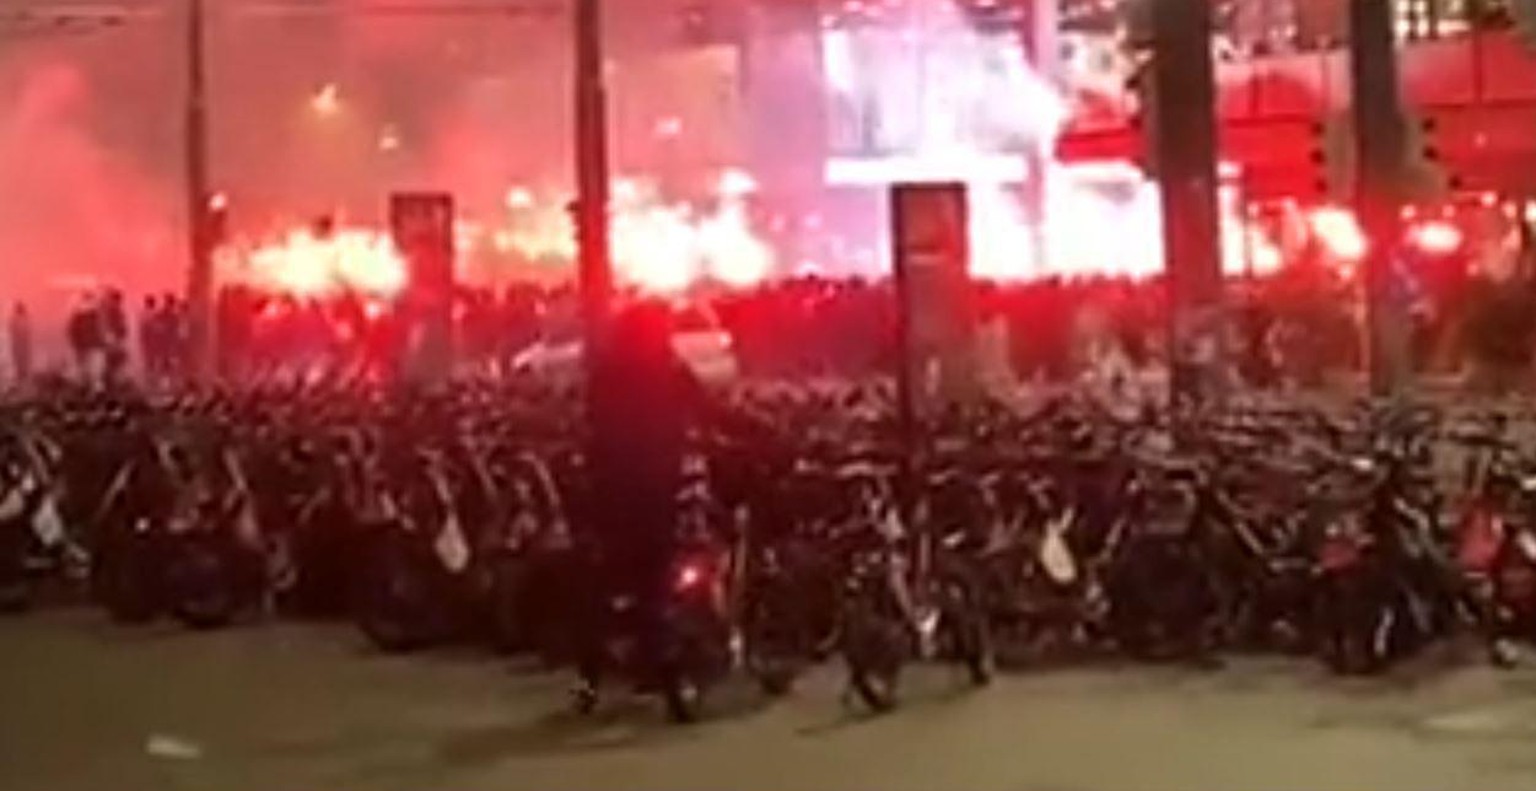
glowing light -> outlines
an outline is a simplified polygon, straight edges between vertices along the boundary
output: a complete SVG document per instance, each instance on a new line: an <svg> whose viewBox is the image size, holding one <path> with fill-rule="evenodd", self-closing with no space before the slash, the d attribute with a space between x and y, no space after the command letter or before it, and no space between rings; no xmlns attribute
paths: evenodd
<svg viewBox="0 0 1536 791"><path fill-rule="evenodd" d="M392 152L398 150L402 144L398 131L391 127L386 127L381 131L378 142L378 147L381 152Z"/></svg>
<svg viewBox="0 0 1536 791"><path fill-rule="evenodd" d="M955 151L938 154L899 155L875 158L832 158L825 163L824 178L828 184L839 186L889 185L896 183L944 183L958 181L973 185L983 183L1017 183L1030 176L1024 157L1008 154L987 154L976 152Z"/></svg>
<svg viewBox="0 0 1536 791"><path fill-rule="evenodd" d="M650 291L671 292L683 290L698 276L698 266L693 254L693 234L687 213L674 206L633 207L618 213L613 222L613 243L620 276L635 285Z"/></svg>
<svg viewBox="0 0 1536 791"><path fill-rule="evenodd" d="M758 188L756 178L742 169L727 169L719 175L711 208L663 203L653 181L631 177L616 179L612 189L612 239L616 274L622 282L646 291L663 293L678 292L701 280L712 279L733 287L751 286L770 277L777 265L774 250L753 231L744 199ZM570 263L575 257L574 231L569 213L557 209L553 200L541 201L533 193L512 188L506 203L520 206L503 227L491 231L490 240L496 250L532 258Z"/></svg>
<svg viewBox="0 0 1536 791"><path fill-rule="evenodd" d="M327 117L336 115L341 109L340 91L338 85L334 83L326 83L310 98L310 107L318 115Z"/></svg>
<svg viewBox="0 0 1536 791"><path fill-rule="evenodd" d="M706 578L704 571L697 564L689 563L684 565L679 569L676 581L676 588L680 591L687 591L698 587Z"/></svg>
<svg viewBox="0 0 1536 791"><path fill-rule="evenodd" d="M524 187L514 187L509 189L504 200L508 209L516 210L532 208L535 204L535 199L533 193L528 189Z"/></svg>
<svg viewBox="0 0 1536 791"><path fill-rule="evenodd" d="M1354 215L1347 210L1335 207L1323 207L1312 211L1307 218L1309 226L1317 238L1334 257L1344 262L1356 262L1364 257L1368 249L1368 242Z"/></svg>
<svg viewBox="0 0 1536 791"><path fill-rule="evenodd" d="M718 182L717 193L720 197L727 199L741 198L757 191L758 184L755 178L750 174L742 170L732 168L723 172Z"/></svg>
<svg viewBox="0 0 1536 791"><path fill-rule="evenodd" d="M1279 271L1284 265L1284 257L1282 251L1260 230L1251 228L1246 230L1250 235L1250 244L1252 248L1252 266L1253 274L1261 276L1273 274Z"/></svg>
<svg viewBox="0 0 1536 791"><path fill-rule="evenodd" d="M775 260L772 250L751 232L743 209L738 205L727 204L716 214L700 223L697 232L698 253L705 263L709 275L725 284L738 287L752 286L762 282L770 276Z"/></svg>
<svg viewBox="0 0 1536 791"><path fill-rule="evenodd" d="M1463 244L1464 234L1455 224L1443 221L1428 221L1409 228L1408 241L1423 252L1434 255L1446 255L1456 252Z"/></svg>
<svg viewBox="0 0 1536 791"><path fill-rule="evenodd" d="M632 203L639 200L641 193L640 186L635 179L621 178L613 182L611 190L611 199L617 203Z"/></svg>
<svg viewBox="0 0 1536 791"><path fill-rule="evenodd" d="M208 200L208 209L216 212L226 210L229 206L229 201L228 197L225 193L219 192L211 195Z"/></svg>
<svg viewBox="0 0 1536 791"><path fill-rule="evenodd" d="M396 296L407 284L407 266L385 233L368 229L338 229L321 239L310 229L292 231L280 239L257 245L235 256L234 271L226 275L265 289L302 297L322 297L345 291L353 291L384 297Z"/></svg>
<svg viewBox="0 0 1536 791"><path fill-rule="evenodd" d="M675 116L669 116L660 119L656 122L653 130L656 137L664 139L676 138L680 136L683 130L683 124L681 119Z"/></svg>

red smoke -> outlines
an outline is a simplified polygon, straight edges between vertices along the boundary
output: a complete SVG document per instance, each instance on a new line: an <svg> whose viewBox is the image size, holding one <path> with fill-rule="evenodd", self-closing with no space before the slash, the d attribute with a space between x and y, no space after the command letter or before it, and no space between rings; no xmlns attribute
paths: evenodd
<svg viewBox="0 0 1536 791"><path fill-rule="evenodd" d="M98 98L83 69L69 61L47 60L23 64L12 72L0 100L0 188L6 194L0 216L0 294L28 301L40 316L57 316L65 304L86 285L98 279L134 284L136 290L175 288L181 253L175 242L176 209L162 183L148 175L133 158L120 154L101 142L93 130L93 111Z"/></svg>

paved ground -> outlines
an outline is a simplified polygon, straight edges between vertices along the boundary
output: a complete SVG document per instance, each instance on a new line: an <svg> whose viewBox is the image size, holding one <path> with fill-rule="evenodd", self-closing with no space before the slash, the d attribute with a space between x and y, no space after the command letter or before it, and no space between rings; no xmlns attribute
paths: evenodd
<svg viewBox="0 0 1536 791"><path fill-rule="evenodd" d="M564 678L517 671L503 662L470 653L394 659L371 655L344 628L269 625L213 635L115 629L87 611L0 621L0 789L36 791L223 791L427 789L434 791L661 789L868 789L872 791L1073 791L1077 789L1443 791L1536 789L1536 672L1420 668L1383 682L1336 682L1303 662L1245 659L1215 674L1169 668L1101 668L1011 676L982 693L959 693L943 671L917 676L906 707L892 715L871 719L850 714L839 703L837 673L822 672L792 699L765 706L746 689L733 690L715 722L687 728L665 726L653 707L616 704L594 722L563 714Z"/></svg>

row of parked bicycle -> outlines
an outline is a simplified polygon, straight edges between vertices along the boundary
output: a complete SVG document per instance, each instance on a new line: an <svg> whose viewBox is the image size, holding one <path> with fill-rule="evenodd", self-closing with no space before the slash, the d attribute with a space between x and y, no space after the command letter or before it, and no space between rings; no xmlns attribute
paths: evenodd
<svg viewBox="0 0 1536 791"><path fill-rule="evenodd" d="M658 691L675 719L698 717L713 683L745 669L771 694L786 693L805 669L834 656L846 664L851 691L876 710L896 704L903 668L917 661L954 662L972 684L986 684L997 665L1024 666L1110 655L1210 663L1229 650L1312 655L1340 673L1376 673L1438 641L1463 634L1483 641L1495 662L1508 663L1536 631L1536 464L1519 450L1508 420L1492 415L1453 419L1422 408L1367 406L1333 412L1257 404L1177 416L1118 417L1067 396L1025 416L996 407L949 414L927 424L920 439L898 436L887 398L877 391L817 394L792 390L742 395L742 407L770 415L787 439L772 449L699 436L678 498L678 552L666 617L674 675ZM7 404L0 467L0 601L18 611L63 591L85 592L118 622L139 623L167 616L200 630L277 615L350 619L381 650L403 651L472 640L560 665L574 661L585 631L624 617L629 602L599 595L586 528L592 517L573 398L533 386L497 385L406 397L333 390L254 391L159 400L62 395ZM634 659L636 633L603 626L604 656L619 666Z"/></svg>

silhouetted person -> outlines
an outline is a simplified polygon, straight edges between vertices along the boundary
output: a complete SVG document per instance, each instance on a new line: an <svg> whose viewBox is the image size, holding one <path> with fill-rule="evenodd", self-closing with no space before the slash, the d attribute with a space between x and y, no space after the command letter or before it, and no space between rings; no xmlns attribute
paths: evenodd
<svg viewBox="0 0 1536 791"><path fill-rule="evenodd" d="M138 324L138 336L141 360L146 379L151 382L159 382L165 374L165 360L164 315L156 298L152 296L145 296Z"/></svg>
<svg viewBox="0 0 1536 791"><path fill-rule="evenodd" d="M109 382L121 382L128 360L127 342L128 330L128 322L121 292L114 289L108 291L100 309L100 319L105 357L105 379Z"/></svg>
<svg viewBox="0 0 1536 791"><path fill-rule="evenodd" d="M104 344L99 310L94 298L88 295L72 313L67 323L66 333L71 350L75 357L80 378L84 381L94 385L99 381L102 352Z"/></svg>
<svg viewBox="0 0 1536 791"><path fill-rule="evenodd" d="M183 379L191 372L193 351L191 346L188 310L186 301L174 294L168 293L162 296L164 357L167 374L177 380Z"/></svg>
<svg viewBox="0 0 1536 791"><path fill-rule="evenodd" d="M594 509L592 523L598 587L590 638L599 641L590 645L580 669L585 682L595 684L601 671L600 642L609 627L602 619L609 596L620 595L634 598L643 660L646 670L654 672L659 640L664 639L662 619L676 544L676 499L681 482L688 428L710 411L704 390L672 349L670 316L664 306L646 303L630 307L613 319L604 343L594 351L590 399L592 428L590 451Z"/></svg>
<svg viewBox="0 0 1536 791"><path fill-rule="evenodd" d="M31 379L33 375L33 342L30 316L24 303L17 302L14 307L9 322L9 339L13 374L16 382L23 383Z"/></svg>

